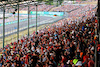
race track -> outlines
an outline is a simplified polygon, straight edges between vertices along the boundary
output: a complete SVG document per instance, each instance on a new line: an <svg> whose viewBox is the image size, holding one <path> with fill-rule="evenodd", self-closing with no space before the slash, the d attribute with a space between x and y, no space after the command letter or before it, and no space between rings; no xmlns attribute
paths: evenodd
<svg viewBox="0 0 100 67"><path fill-rule="evenodd" d="M5 33L11 32L17 29L17 23L13 23L11 24L5 25ZM38 21L37 22L41 22L47 20L53 19L53 17L45 16L38 16ZM26 21L19 22L19 28L27 27L28 23L28 20ZM29 25L36 24L36 19L35 17L34 19L30 19ZM0 26L0 34L4 33L3 32L3 26ZM39 24L40 23L38 23L38 24Z"/></svg>

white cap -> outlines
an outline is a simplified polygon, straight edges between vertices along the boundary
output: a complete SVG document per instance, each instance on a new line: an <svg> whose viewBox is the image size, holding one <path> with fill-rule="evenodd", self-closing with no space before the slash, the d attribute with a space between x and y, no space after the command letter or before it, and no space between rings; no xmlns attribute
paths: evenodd
<svg viewBox="0 0 100 67"><path fill-rule="evenodd" d="M74 65L78 66L82 66L82 62L80 61L79 61Z"/></svg>

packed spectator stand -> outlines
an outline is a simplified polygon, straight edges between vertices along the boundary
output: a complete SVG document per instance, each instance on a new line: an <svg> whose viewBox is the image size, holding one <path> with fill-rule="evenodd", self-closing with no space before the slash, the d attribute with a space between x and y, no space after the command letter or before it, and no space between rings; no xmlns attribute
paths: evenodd
<svg viewBox="0 0 100 67"><path fill-rule="evenodd" d="M80 13L79 12L84 13L81 11L85 11L90 10L95 7L97 6L95 5L84 5L86 4L81 5L73 4L74 5L70 4L66 4L68 5L63 5L58 7L58 8L53 9L53 11L61 11L65 12L65 11L69 12L72 11L72 12L76 10L76 11L80 11L78 12L76 13ZM78 9L80 10L77 10ZM72 13L71 12L71 14L72 14Z"/></svg>
<svg viewBox="0 0 100 67"><path fill-rule="evenodd" d="M69 16L73 17L74 16L79 16L81 14L88 15L84 13L86 13L86 11L91 11L92 9L98 7L95 5L84 5L86 6L82 6L78 9L70 12Z"/></svg>
<svg viewBox="0 0 100 67"><path fill-rule="evenodd" d="M59 8L57 8L52 11L70 11L74 9L76 9L82 6L78 5L72 5L66 4L68 5L64 5L57 7Z"/></svg>
<svg viewBox="0 0 100 67"><path fill-rule="evenodd" d="M0 65L3 67L23 67L76 67L74 66L83 67L89 67L94 66L95 59L94 61L95 55L94 56L95 46L95 23L97 23L97 17L96 17L94 12L96 12L96 8L92 10L90 6L90 10L84 12L82 11L87 10L88 6L85 6L69 13L69 18L64 19L52 24L51 26L46 27L43 29L39 30L39 31L36 36L35 32L32 33L28 39L27 35L22 38L23 39L17 40L20 42L14 42L10 44L7 44L3 50L1 47L0 51L1 51L0 61ZM77 18L77 21L73 22L73 20L76 20ZM99 47L98 50L100 50ZM74 8L70 9L71 10ZM42 10L41 8L40 10ZM62 11L62 8L61 9Z"/></svg>
<svg viewBox="0 0 100 67"><path fill-rule="evenodd" d="M38 5L38 11L48 11L55 6L51 5ZM30 8L31 11L36 11L36 6L31 5ZM27 8L22 8L24 9L20 9L23 10L27 10Z"/></svg>

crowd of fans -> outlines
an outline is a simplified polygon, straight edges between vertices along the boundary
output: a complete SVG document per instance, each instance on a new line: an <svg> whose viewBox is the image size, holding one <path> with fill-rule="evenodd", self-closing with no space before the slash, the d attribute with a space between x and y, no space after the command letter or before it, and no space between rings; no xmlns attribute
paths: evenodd
<svg viewBox="0 0 100 67"><path fill-rule="evenodd" d="M87 14L89 16L84 16L84 14L81 13L80 17L80 18L75 17L77 14L78 11L80 12L82 11L80 10L74 12L74 11L70 13L72 15L70 17L66 19L61 20L49 26L44 28L44 29L39 30L39 32L37 32L37 36L35 32L33 32L33 34L28 37L27 35L22 38L23 39L18 40L18 44L17 42L10 43L12 44L6 44L8 45L3 48L5 49L1 49L0 58L0 66L5 67L76 67L94 67L94 65L95 59L94 61L95 55L94 56L95 48L95 27L97 22L97 18L96 18L94 13L92 13L96 11L96 9L93 10L85 12L85 15ZM78 20L74 22L73 23L73 19ZM73 13L76 14L75 16L72 16ZM86 9L84 8L83 8L84 10ZM71 20L69 21L68 19L69 19ZM73 18L72 20L70 19ZM78 21L80 22L77 22Z"/></svg>
<svg viewBox="0 0 100 67"><path fill-rule="evenodd" d="M77 16L79 17L81 14L88 15L84 13L86 13L86 11L90 11L96 7L96 5L84 5L86 6L82 6L78 9L70 12L69 15L70 17ZM92 12L94 12L93 10Z"/></svg>
<svg viewBox="0 0 100 67"><path fill-rule="evenodd" d="M98 0L88 0L82 1L80 0L76 0L76 1L78 4L90 2L96 1Z"/></svg>
<svg viewBox="0 0 100 67"><path fill-rule="evenodd" d="M48 11L55 6L52 5L38 5L37 9L38 7L38 11ZM32 11L36 11L36 6L30 6L30 10ZM29 7L21 9L22 10L27 10L28 8Z"/></svg>
<svg viewBox="0 0 100 67"><path fill-rule="evenodd" d="M97 0L78 0L72 1L68 0L70 1L65 1L61 4L80 4L87 3L95 1L97 2Z"/></svg>
<svg viewBox="0 0 100 67"><path fill-rule="evenodd" d="M76 10L77 11L78 11L77 14L82 13L85 11L90 10L95 7L97 6L95 5L76 5L66 4L68 5L63 5L57 8L53 9L53 11L65 11L69 12L69 11L74 12ZM72 14L74 13L69 13ZM72 11L72 10L73 10L74 11ZM77 10L77 9L78 9L78 10Z"/></svg>
<svg viewBox="0 0 100 67"><path fill-rule="evenodd" d="M76 9L80 7L79 5L63 5L57 8L53 9L53 11L70 11L74 9Z"/></svg>

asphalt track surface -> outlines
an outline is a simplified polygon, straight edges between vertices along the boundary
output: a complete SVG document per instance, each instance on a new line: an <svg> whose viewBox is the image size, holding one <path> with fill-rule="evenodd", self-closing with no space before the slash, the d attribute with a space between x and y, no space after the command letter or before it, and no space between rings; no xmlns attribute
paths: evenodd
<svg viewBox="0 0 100 67"><path fill-rule="evenodd" d="M11 32L17 29L17 23L13 23L11 24L5 25L5 33L10 32ZM53 17L43 16L38 16L38 18L37 22L41 22L47 20L53 19ZM28 26L28 20L26 21L19 22L19 28L23 28ZM36 22L36 18L32 19L30 19L29 25L35 24ZM3 32L3 26L0 26L0 34L4 33Z"/></svg>

